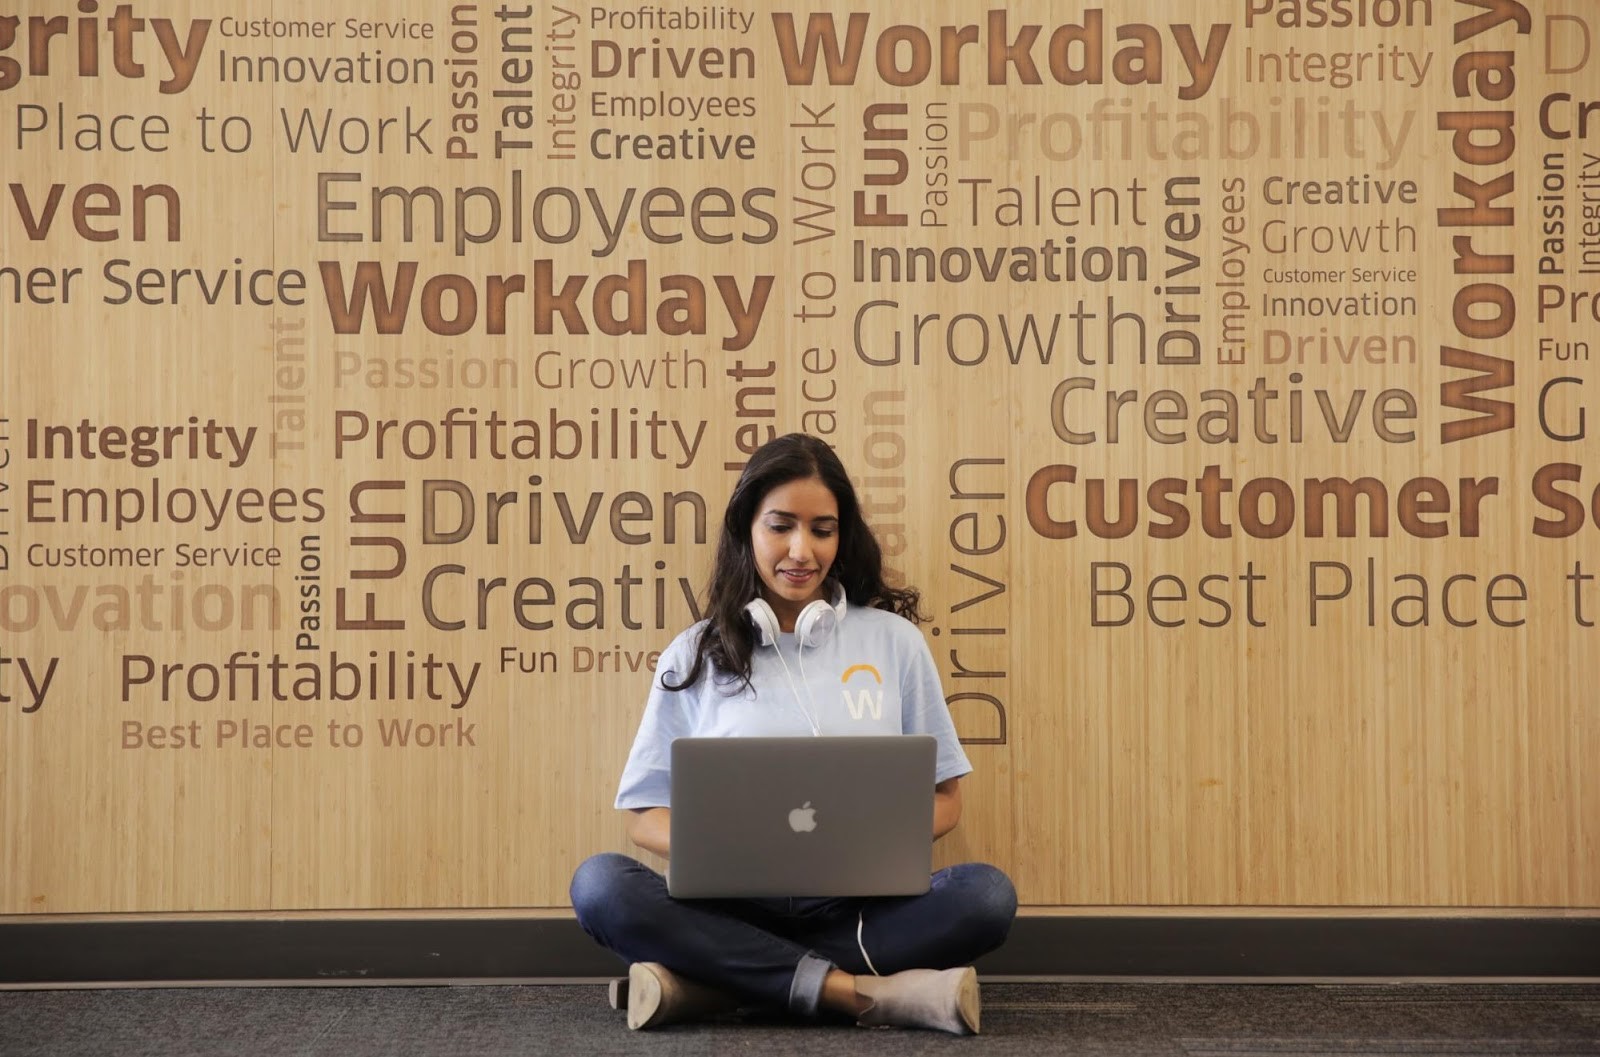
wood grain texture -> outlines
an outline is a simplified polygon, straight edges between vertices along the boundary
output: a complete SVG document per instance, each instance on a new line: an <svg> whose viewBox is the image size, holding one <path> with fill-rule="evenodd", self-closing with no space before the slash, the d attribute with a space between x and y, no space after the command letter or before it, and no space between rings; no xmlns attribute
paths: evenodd
<svg viewBox="0 0 1600 1057"><path fill-rule="evenodd" d="M595 28L590 7L497 22L490 4L134 3L133 77L114 64L113 12L17 4L16 83L0 92L7 195L1 215L0 298L1 657L59 665L36 712L18 663L0 669L0 915L559 909L582 858L628 845L611 799L649 687L638 661L692 622L746 429L823 432L850 468L897 576L921 589L933 621L924 628L972 762L962 826L936 849L938 865L975 858L1001 865L1030 907L1591 909L1600 904L1600 719L1593 631L1574 608L1574 563L1596 572L1593 441L1556 439L1590 410L1600 262L1583 269L1583 189L1600 201L1600 112L1578 110L1600 97L1600 18L1579 0L1526 3L1527 33L1507 22L1458 41L1452 27L1488 13L1461 1L1413 5L1414 25L1311 26L1311 3L1103 4L1102 84L1059 84L1047 65L1052 31L1087 19L1083 5L997 4L1009 27L1042 26L1031 51L1043 83L986 83L991 8L974 4L789 8L802 35L812 12L869 15L856 84L787 84L771 9L663 7L750 15L750 31ZM195 696L205 685L123 684L129 657L170 664L385 662L479 667L466 704L441 668L438 693ZM900 282L853 277L856 239L870 248L1073 246L1086 273L1092 246L1143 250L1146 272L1121 279ZM29 457L27 425L184 426L191 419L258 432L245 460ZM190 276L177 303L108 305L107 261L216 274L239 265L304 274L304 304L206 303ZM223 75L225 56L320 62L381 50L389 60L431 60L432 84L241 83ZM264 496L252 514L190 519L64 520L64 489L125 490L126 507L160 488ZM1445 386L1476 372L1441 361L1451 346L1514 364L1509 428L1446 444ZM337 333L322 269L337 263L346 288L362 262L378 262L389 297L414 261L411 311L397 333L381 333L369 304L358 333ZM753 160L600 160L589 137L603 129L753 136ZM754 77L597 76L611 53L656 39L677 48L751 49ZM492 157L504 95L503 29L530 51L534 149ZM755 115L681 120L596 117L598 93L750 99ZM381 153L289 146L301 109L394 123ZM542 261L555 287L576 276L585 334L516 292L491 334L491 276L537 276ZM74 149L75 115L164 117L167 150ZM927 79L894 87L875 72L881 32L898 22L932 40ZM1500 338L1463 336L1454 304L1471 282L1497 283L1516 303L1516 320ZM1469 205L1454 183L1508 174L1512 225L1448 227L1439 211ZM1451 68L1471 51L1515 54L1510 100L1456 97ZM1509 160L1465 164L1440 114L1476 112L1485 150L1496 111L1515 115ZM1286 183L1368 179L1415 200L1333 206L1281 201ZM1396 316L1269 316L1267 298L1412 298ZM635 268L644 309L636 333L603 334L592 293ZM77 547L165 548L152 568L52 568L28 554ZM1291 51L1370 56L1348 88L1273 75ZM1119 83L1117 28L1141 23L1161 40L1160 83ZM548 158L558 58L577 63L576 159ZM450 159L452 72L476 72L477 160ZM167 94L158 19L185 42L193 20L210 20L190 86ZM1381 533L1362 498L1347 533L1307 481L1381 481ZM1320 361L1322 336L1411 339L1415 362ZM178 569L179 546L279 548L279 567ZM672 334L658 314L673 275L706 288L703 333ZM309 728L309 747L217 746L218 722ZM1145 490L1161 478L1183 479L1188 530L1160 539ZM1126 478L1139 520L1125 536L1092 530L1090 480L1105 480L1107 521ZM325 39L228 36L224 19L333 22ZM31 268L83 268L65 305L14 296ZM1177 21L1205 51L1212 26L1228 27L1213 75L1194 99ZM181 201L175 241L154 198L145 239L132 234L132 189L162 184ZM484 420L536 422L539 453L493 458ZM1566 536L1533 531L1563 514L1532 483L1554 464L1573 464ZM380 187L439 190L441 213L420 196L409 240L391 194L374 237L372 195ZM432 388L368 383L423 358L470 374ZM747 301L764 280L772 289L742 349L717 275ZM94 182L116 190L124 214L79 216L97 242L74 229L73 196ZM939 26L978 26L951 85L939 85ZM1195 312L1199 363L1157 363L1157 341ZM315 651L296 648L307 555L322 591ZM348 39L345 18L430 26L430 40ZM1456 270L1456 236L1515 261L1512 274ZM1519 577L1528 601L1496 603L1518 626L1492 624L1484 595L1493 576ZM43 73L30 70L30 19L66 18ZM455 251L456 191L478 232L498 195L501 231ZM903 103L905 139L866 140L864 110ZM1035 182L1082 196L1061 222L1033 220ZM1539 274L1550 249L1542 194L1559 196L1564 275ZM904 229L853 222L857 193L908 213ZM384 728L446 724L434 747L384 747ZM1235 394L1238 441L1202 442L1221 397ZM195 723L199 748L148 749L148 730ZM1414 478L1437 478L1433 511L1403 514L1400 493ZM339 589L347 612L406 622L397 631L333 627ZM1247 247L1241 286L1228 286L1229 216ZM80 73L76 41L83 18L100 51L97 76ZM1228 478L1209 532L1198 478ZM866 183L894 166L871 148L906 152L906 183ZM225 116L249 122L248 150L220 147ZM1318 250L1342 228L1375 240L1367 251ZM1309 363L1270 362L1287 340L1309 337ZM1465 480L1491 480L1472 535ZM1415 440L1382 440L1372 414L1389 389L1390 428ZM51 190L63 188L49 234L29 235ZM1259 438L1249 390L1277 391ZM1268 281L1290 269L1341 271L1326 281ZM329 723L363 731L359 748L330 744ZM910 31L888 54L903 70L918 54ZM1416 270L1415 280L1355 278L1356 269ZM590 452L610 445L610 413L623 424L621 457ZM1426 580L1428 624L1416 604L1395 600ZM595 207L614 218L629 208L609 248ZM403 520L353 522L351 505ZM453 51L451 18L478 46ZM1228 151L1250 122L1258 148ZM475 523L455 541L465 494ZM623 379L654 364L649 387Z"/></svg>

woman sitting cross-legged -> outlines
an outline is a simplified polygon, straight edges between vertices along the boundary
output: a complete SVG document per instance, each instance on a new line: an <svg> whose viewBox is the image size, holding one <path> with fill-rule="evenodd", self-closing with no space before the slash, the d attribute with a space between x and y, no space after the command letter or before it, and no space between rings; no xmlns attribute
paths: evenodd
<svg viewBox="0 0 1600 1057"><path fill-rule="evenodd" d="M961 815L960 779L972 770L954 729L931 654L921 634L918 592L885 584L880 547L864 520L854 489L834 450L816 438L794 433L766 443L748 462L727 504L708 593L707 618L682 632L662 654L616 800L635 844L670 857L670 745L680 737L929 734L937 740L932 837L951 832ZM596 941L631 962L626 1002L629 1028L657 1027L754 1002L811 1018L846 1014L864 1026L891 1025L976 1034L980 1026L979 988L971 962L1003 943L1016 912L1016 896L1009 878L992 866L970 863L938 870L922 896L850 898L674 899L661 875L629 857L608 852L588 859L575 871L570 894L580 924ZM882 677L882 708L850 710L837 690L844 670L868 662Z"/></svg>

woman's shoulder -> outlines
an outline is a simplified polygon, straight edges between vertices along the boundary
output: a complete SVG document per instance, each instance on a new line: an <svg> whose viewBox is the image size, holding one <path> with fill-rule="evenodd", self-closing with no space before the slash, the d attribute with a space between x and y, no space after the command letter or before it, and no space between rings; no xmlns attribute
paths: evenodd
<svg viewBox="0 0 1600 1057"><path fill-rule="evenodd" d="M677 634L663 652L662 657L672 654L682 653L692 655L710 624L709 619L701 619Z"/></svg>
<svg viewBox="0 0 1600 1057"><path fill-rule="evenodd" d="M702 619L677 634L660 654L660 665L664 665L669 661L680 661L691 663L698 650L700 642L710 624L710 620Z"/></svg>
<svg viewBox="0 0 1600 1057"><path fill-rule="evenodd" d="M849 628L853 624L856 631L881 634L897 642L922 641L922 632L917 624L895 612L870 606L859 606L851 602L847 610L845 626Z"/></svg>
<svg viewBox="0 0 1600 1057"><path fill-rule="evenodd" d="M710 624L709 620L703 619L693 624L676 635L660 654L656 664L656 683L660 684L664 676L670 676L674 682L684 677L693 667L701 640Z"/></svg>

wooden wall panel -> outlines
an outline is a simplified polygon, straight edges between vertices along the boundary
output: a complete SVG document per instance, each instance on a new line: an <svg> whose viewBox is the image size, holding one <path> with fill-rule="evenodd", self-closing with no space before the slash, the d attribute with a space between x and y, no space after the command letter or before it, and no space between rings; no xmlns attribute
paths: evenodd
<svg viewBox="0 0 1600 1057"><path fill-rule="evenodd" d="M925 592L927 632L976 772L965 784L967 814L939 861L993 860L1015 877L1024 904L1044 906L1591 908L1600 902L1592 369L1600 297L1600 19L1580 0L1211 0L1184 4L839 6L422 4L416 0L338 10L294 0L14 6L0 19L0 914L560 907L583 856L628 844L610 805L649 672L639 665L691 620L742 446L768 429L817 431L838 447L897 569ZM213 700L209 681L229 660L453 665L471 692L328 687L279 698L238 668L240 687ZM243 457L167 457L143 467L123 455L119 434L138 426L200 426L256 431ZM804 34L862 24L858 65L830 82L785 70L784 17ZM746 158L614 160L604 131L749 140ZM954 270L936 282L857 274L857 255L927 246ZM222 278L216 305L185 276L177 302L110 304L142 268ZM178 547L278 548L277 566L178 568ZM162 548L147 568L58 568L52 556L76 548ZM341 326L354 275L381 278L387 299L410 283L408 310L391 325L370 302ZM304 276L304 296L234 297L230 268ZM1308 481L1342 479L1381 496L1339 523ZM606 99L677 99L696 118L603 116ZM526 419L539 449L496 457L484 422ZM110 514L68 519L62 489L103 489ZM668 66L609 75L614 56L661 43ZM218 744L219 730L283 730L291 745ZM52 425L99 457L29 448ZM148 748L151 729L195 731L198 747ZM663 305L679 282L705 291L703 313ZM532 289L581 282L581 295L541 309ZM1453 216L1473 183L1493 186L1476 217ZM457 373L435 385L406 384L422 360ZM605 288L623 323L604 334L593 293ZM372 214L379 187L415 194L408 236L398 194ZM33 269L78 269L68 300ZM1236 439L1214 443L1225 400L1237 406ZM202 498L150 515L153 489ZM240 34L326 23L319 38ZM301 588L314 585L317 629L301 627ZM496 276L520 277L502 312L492 307ZM453 244L458 225L481 234L498 201L500 229ZM430 727L439 745L385 745ZM1174 478L1165 514L1145 490ZM131 145L138 122L171 130ZM179 682L161 693L159 669L178 664Z"/></svg>

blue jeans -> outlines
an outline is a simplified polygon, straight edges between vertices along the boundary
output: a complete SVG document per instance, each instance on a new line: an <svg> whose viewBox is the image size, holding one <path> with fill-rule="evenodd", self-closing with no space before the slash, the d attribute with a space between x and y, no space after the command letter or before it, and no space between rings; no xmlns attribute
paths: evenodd
<svg viewBox="0 0 1600 1057"><path fill-rule="evenodd" d="M910 968L949 968L968 964L1004 942L1018 906L1013 885L1003 872L987 864L959 864L934 873L928 893L913 897L678 900L669 896L664 877L628 856L606 852L587 859L575 873L569 893L580 925L598 943L630 962L651 961L741 999L813 1016L818 1014L824 977L834 967L855 975L871 972L857 941L858 914L862 924L862 942L876 972L886 975Z"/></svg>

